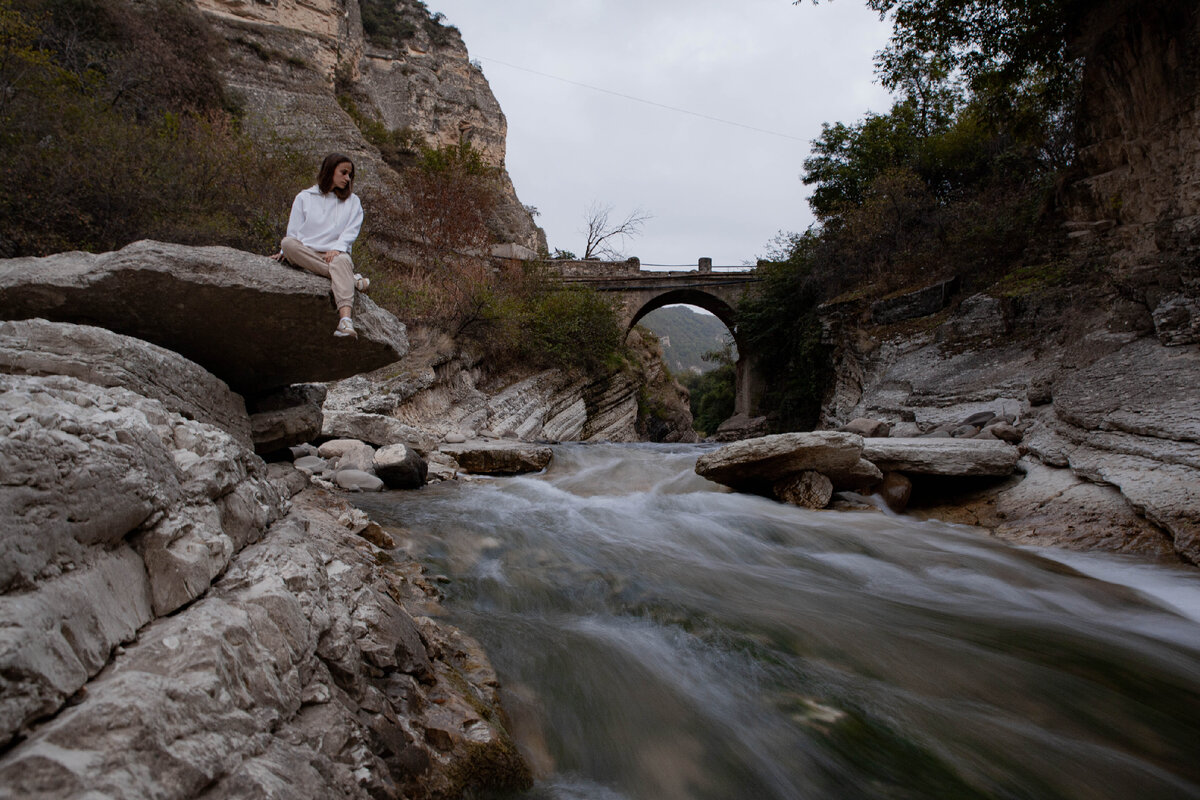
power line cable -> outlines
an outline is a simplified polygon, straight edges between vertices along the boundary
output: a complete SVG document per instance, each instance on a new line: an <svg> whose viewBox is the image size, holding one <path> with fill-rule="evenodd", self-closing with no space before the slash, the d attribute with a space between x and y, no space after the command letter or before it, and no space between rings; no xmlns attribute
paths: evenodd
<svg viewBox="0 0 1200 800"><path fill-rule="evenodd" d="M565 78L555 75L512 64L501 60L483 56L476 56L477 59L498 64L520 71L618 97L640 103L720 123L774 136L793 140L808 143L806 139L713 116L669 105Z"/></svg>

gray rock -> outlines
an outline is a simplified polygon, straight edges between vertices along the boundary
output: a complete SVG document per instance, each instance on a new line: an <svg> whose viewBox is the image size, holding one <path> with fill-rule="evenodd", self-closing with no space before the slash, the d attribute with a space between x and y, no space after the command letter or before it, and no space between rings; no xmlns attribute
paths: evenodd
<svg viewBox="0 0 1200 800"><path fill-rule="evenodd" d="M284 388L257 398L253 401L250 419L255 449L261 456L313 441L321 435L323 418L322 404L326 395L326 388L320 384L300 384Z"/></svg>
<svg viewBox="0 0 1200 800"><path fill-rule="evenodd" d="M463 471L480 474L494 474L498 475L536 472L546 468L552 459L553 451L549 446L492 441L477 441L463 444L445 444L439 447L439 452L453 459Z"/></svg>
<svg viewBox="0 0 1200 800"><path fill-rule="evenodd" d="M853 433L866 438L888 437L892 429L889 424L881 420L859 417L838 428L839 431Z"/></svg>
<svg viewBox="0 0 1200 800"><path fill-rule="evenodd" d="M1026 475L1017 486L999 495L995 508L1002 521L995 530L998 536L1023 544L1063 546L1074 549L1098 549L1158 556L1170 555L1173 551L1171 539L1158 527L1134 510L1116 487L1094 483L1079 477L1072 470L1049 467L1032 458L1024 458L1020 464Z"/></svg>
<svg viewBox="0 0 1200 800"><path fill-rule="evenodd" d="M783 502L803 508L816 509L826 508L833 494L833 483L829 478L816 471L804 471L776 480L773 486L774 495Z"/></svg>
<svg viewBox="0 0 1200 800"><path fill-rule="evenodd" d="M899 472L890 471L885 473L876 491L892 511L899 513L905 510L911 497L912 483L905 475Z"/></svg>
<svg viewBox="0 0 1200 800"><path fill-rule="evenodd" d="M424 485L428 472L428 466L424 459L413 449L401 444L393 444L381 448L376 452L374 460L374 473L391 489L415 489Z"/></svg>
<svg viewBox="0 0 1200 800"><path fill-rule="evenodd" d="M980 432L979 428L973 425L968 424L964 424L956 427L949 432L950 438L973 438Z"/></svg>
<svg viewBox="0 0 1200 800"><path fill-rule="evenodd" d="M382 491L385 487L384 481L372 474L355 468L344 468L336 471L332 478L333 483L343 489L350 491L358 491L373 492Z"/></svg>
<svg viewBox="0 0 1200 800"><path fill-rule="evenodd" d="M996 419L997 415L995 412L989 410L980 412L973 414L962 421L962 425L975 427L977 429L982 428L986 426Z"/></svg>
<svg viewBox="0 0 1200 800"><path fill-rule="evenodd" d="M0 561L0 590L31 585L55 561L81 561L88 546L117 546L128 533L180 501L185 493L173 456L168 413L161 403L145 399L119 388L102 388L65 376L44 377L0 375L0 474L7 477L0 487L0 549L6 554Z"/></svg>
<svg viewBox="0 0 1200 800"><path fill-rule="evenodd" d="M983 432L987 432L996 438L1014 444L1020 443L1024 435L1021 430L1006 422L996 422L987 426Z"/></svg>
<svg viewBox="0 0 1200 800"><path fill-rule="evenodd" d="M731 443L698 458L695 471L705 478L742 491L764 492L780 479L805 471L814 471L830 476L852 471L858 468L864 440L855 434L830 431L778 434Z"/></svg>
<svg viewBox="0 0 1200 800"><path fill-rule="evenodd" d="M952 339L956 340L1003 336L1011 331L1011 323L1003 301L985 294L977 294L964 299L952 317L939 327L937 334L939 340Z"/></svg>
<svg viewBox="0 0 1200 800"><path fill-rule="evenodd" d="M860 457L854 465L848 468L829 467L827 475L831 480L836 491L868 491L882 480L883 474L878 467L868 460Z"/></svg>
<svg viewBox="0 0 1200 800"><path fill-rule="evenodd" d="M318 448L318 452L321 457L330 461L334 470L351 469L367 472L372 472L376 450L360 440L346 439L338 439L322 443Z"/></svg>
<svg viewBox="0 0 1200 800"><path fill-rule="evenodd" d="M1152 312L1155 331L1161 344L1168 346L1180 346L1200 342L1200 297L1181 293L1173 293L1162 298Z"/></svg>
<svg viewBox="0 0 1200 800"><path fill-rule="evenodd" d="M226 569L233 551L258 537L285 509L287 502L259 459L225 430L172 413L159 401L142 397L120 387L102 387L67 376L0 375L0 469L9 481L0 486L0 545L6 554L0 565L0 616L9 620L0 650L0 739L7 740L39 716L54 712L104 666L113 651L154 616L177 611L208 590L214 577Z"/></svg>
<svg viewBox="0 0 1200 800"><path fill-rule="evenodd" d="M296 469L308 475L319 474L325 472L328 467L328 462L323 458L317 455L308 455L296 459L293 464Z"/></svg>
<svg viewBox="0 0 1200 800"><path fill-rule="evenodd" d="M356 340L332 337L337 314L330 304L328 280L260 256L223 247L196 247L141 240L115 252L100 254L73 252L44 257L0 260L0 316L10 319L44 318L60 322L85 322L166 347L201 365L246 397L291 384L335 380L393 363L408 351L404 325L360 294L355 303Z"/></svg>
<svg viewBox="0 0 1200 800"><path fill-rule="evenodd" d="M436 447L435 439L428 433L389 416L351 411L326 412L320 433L322 437L340 439L355 439L379 447L394 444L410 445L422 452L428 452Z"/></svg>
<svg viewBox="0 0 1200 800"><path fill-rule="evenodd" d="M219 427L247 445L252 440L243 399L218 378L203 368L176 353L153 344L96 327L30 319L0 322L0 372L31 375L67 375L102 387L122 387L144 397L160 401L166 409L190 419Z"/></svg>
<svg viewBox="0 0 1200 800"><path fill-rule="evenodd" d="M862 455L885 472L896 471L912 474L955 476L1000 476L1012 474L1019 458L1018 449L1004 442L967 439L916 438L912 439L889 438L864 440Z"/></svg>

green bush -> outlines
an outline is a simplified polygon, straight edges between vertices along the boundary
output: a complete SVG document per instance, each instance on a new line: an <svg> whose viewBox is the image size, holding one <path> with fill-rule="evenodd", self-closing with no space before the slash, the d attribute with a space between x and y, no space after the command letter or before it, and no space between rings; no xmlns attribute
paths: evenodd
<svg viewBox="0 0 1200 800"><path fill-rule="evenodd" d="M42 255L67 249L112 250L140 238L156 238L190 244L222 244L262 252L276 248L291 197L310 178L311 166L282 142L254 143L228 112L214 105L165 108L176 96L160 87L131 104L113 101L116 69L73 71L70 62L47 44L52 40L6 0L0 0L0 131L0 178L9 189L0 198L0 250L5 255ZM114 28L119 35L143 29L127 18ZM99 6L112 18L119 6L112 0ZM169 19L155 35L172 30ZM131 4L127 10L132 19L140 13ZM120 43L122 47L136 49L137 41ZM181 24L179 36L192 30Z"/></svg>
<svg viewBox="0 0 1200 800"><path fill-rule="evenodd" d="M736 397L736 366L733 359L732 346L728 346L722 350L711 351L702 357L707 361L717 362L717 367L700 374L693 373L684 377L683 384L688 391L694 429L701 435L712 435L722 422L734 414Z"/></svg>

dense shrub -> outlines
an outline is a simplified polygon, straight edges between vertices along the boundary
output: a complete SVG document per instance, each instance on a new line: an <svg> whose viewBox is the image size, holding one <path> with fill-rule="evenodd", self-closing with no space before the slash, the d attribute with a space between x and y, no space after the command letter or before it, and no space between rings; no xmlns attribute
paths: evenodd
<svg viewBox="0 0 1200 800"><path fill-rule="evenodd" d="M733 357L732 345L722 349L706 353L703 357L706 361L715 362L717 366L703 373L691 373L683 378L682 383L688 390L694 429L701 435L713 435L721 423L734 414L736 397L736 367Z"/></svg>
<svg viewBox="0 0 1200 800"><path fill-rule="evenodd" d="M112 250L139 238L158 238L190 244L223 244L262 252L276 247L291 197L310 177L311 166L281 142L257 144L242 132L237 120L217 104L217 96L189 95L189 102L171 108L180 98L170 82L120 88L111 82L125 75L121 49L136 49L138 41L123 41L108 52L101 47L103 35L123 36L143 33L151 23L138 17L171 8L161 26L155 26L151 45L167 47L166 34L186 36L177 46L193 46L197 19L169 3L127 7L128 18L118 20L116 0L82 11L79 19L92 19L89 38L80 47L113 56L79 72L76 53L63 54L50 46L63 32L48 36L8 2L0 2L0 152L0 179L8 189L0 198L0 250L6 255L41 255L67 249ZM187 23L172 27L176 15Z"/></svg>

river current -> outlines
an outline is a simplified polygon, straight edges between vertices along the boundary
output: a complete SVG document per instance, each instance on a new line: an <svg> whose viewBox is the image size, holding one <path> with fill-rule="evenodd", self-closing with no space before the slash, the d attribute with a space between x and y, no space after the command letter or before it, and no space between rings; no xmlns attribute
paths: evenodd
<svg viewBox="0 0 1200 800"><path fill-rule="evenodd" d="M357 502L433 574L444 574L450 620L482 642L500 677L511 729L538 776L529 800L753 800L825 798L1200 798L1200 571L1111 556L1013 547L974 529L872 511L810 511L724 490L692 473L704 445L559 445L545 474L428 486L418 492L362 496Z"/></svg>

